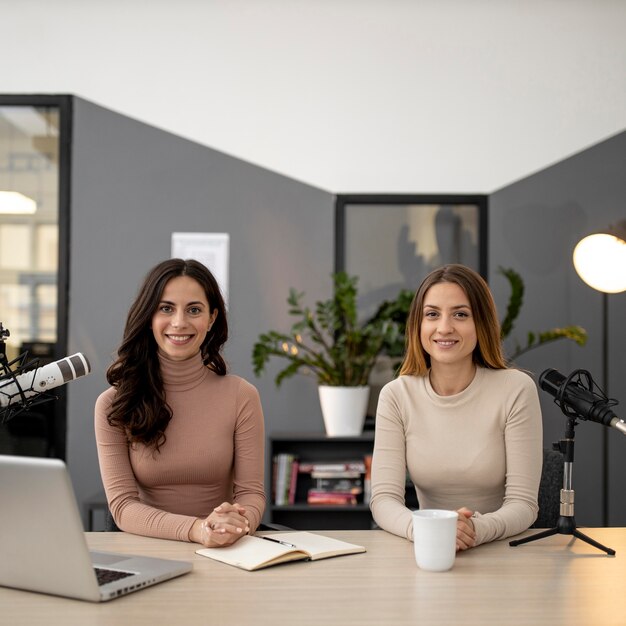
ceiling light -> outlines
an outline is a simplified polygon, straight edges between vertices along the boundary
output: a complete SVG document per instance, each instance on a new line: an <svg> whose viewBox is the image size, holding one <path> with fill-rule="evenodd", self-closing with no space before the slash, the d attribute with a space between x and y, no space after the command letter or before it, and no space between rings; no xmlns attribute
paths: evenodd
<svg viewBox="0 0 626 626"><path fill-rule="evenodd" d="M0 191L0 214L32 214L36 212L37 206L36 202L32 199L18 192L12 191Z"/></svg>

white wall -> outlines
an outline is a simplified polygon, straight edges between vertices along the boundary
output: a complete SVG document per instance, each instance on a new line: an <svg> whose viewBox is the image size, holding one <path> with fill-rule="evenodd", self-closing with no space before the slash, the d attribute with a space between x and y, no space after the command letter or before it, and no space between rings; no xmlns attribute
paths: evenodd
<svg viewBox="0 0 626 626"><path fill-rule="evenodd" d="M489 192L585 148L626 128L626 1L617 0L207 0L0 0L2 51L0 58L0 93L72 93L158 127L333 192Z"/></svg>

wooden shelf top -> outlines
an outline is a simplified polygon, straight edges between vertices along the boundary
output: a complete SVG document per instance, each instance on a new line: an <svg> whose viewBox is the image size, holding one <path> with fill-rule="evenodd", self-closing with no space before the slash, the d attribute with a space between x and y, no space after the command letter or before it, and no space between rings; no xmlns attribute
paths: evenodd
<svg viewBox="0 0 626 626"><path fill-rule="evenodd" d="M275 432L269 434L269 439L275 441L313 442L347 442L374 441L374 430L370 431L364 431L361 435L344 437L345 436L329 436L322 432L287 432L283 431Z"/></svg>

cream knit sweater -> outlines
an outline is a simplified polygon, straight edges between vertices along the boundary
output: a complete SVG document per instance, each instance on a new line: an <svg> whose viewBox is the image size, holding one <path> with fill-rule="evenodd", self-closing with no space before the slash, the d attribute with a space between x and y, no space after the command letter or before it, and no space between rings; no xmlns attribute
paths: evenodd
<svg viewBox="0 0 626 626"><path fill-rule="evenodd" d="M493 370L479 367L471 384L461 393L451 396L438 396L430 384L428 376L402 376L386 385L381 392L378 405L372 472L372 492L371 509L375 520L382 529L413 540L412 516L404 501L406 470L415 486L420 508L458 509L464 506L475 512L476 545L516 534L528 528L537 517L537 496L542 466L542 420L536 385L528 375L515 369Z"/></svg>

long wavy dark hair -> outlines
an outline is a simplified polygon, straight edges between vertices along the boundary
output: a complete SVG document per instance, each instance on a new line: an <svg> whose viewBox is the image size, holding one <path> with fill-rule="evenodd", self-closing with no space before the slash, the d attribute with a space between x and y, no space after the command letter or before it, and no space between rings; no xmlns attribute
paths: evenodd
<svg viewBox="0 0 626 626"><path fill-rule="evenodd" d="M500 325L493 296L485 280L474 270L459 264L449 264L432 271L423 281L415 294L406 324L406 349L404 359L400 369L400 375L426 375L430 366L430 356L423 348L420 337L425 295L432 286L439 283L455 283L464 291L468 298L476 327L477 343L473 353L473 362L488 369L506 369L507 365L502 349Z"/></svg>
<svg viewBox="0 0 626 626"><path fill-rule="evenodd" d="M117 389L108 418L109 425L123 428L130 444L141 443L159 449L166 441L165 431L173 414L166 401L159 361L157 354L158 347L151 328L152 318L158 307L166 284L173 278L187 276L197 281L204 289L211 312L217 311L217 316L201 347L203 363L218 375L226 375L227 366L220 352L229 335L225 306L218 284L211 272L202 264L194 260L170 259L160 263L148 272L128 313L122 342L117 352L117 358L107 371L107 381Z"/></svg>

